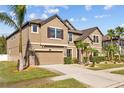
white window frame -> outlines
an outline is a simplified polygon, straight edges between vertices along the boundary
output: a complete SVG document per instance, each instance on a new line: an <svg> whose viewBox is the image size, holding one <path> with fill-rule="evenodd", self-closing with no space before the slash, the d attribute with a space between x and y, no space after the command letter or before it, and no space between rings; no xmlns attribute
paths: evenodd
<svg viewBox="0 0 124 93"><path fill-rule="evenodd" d="M56 32L57 34L57 30L56 29L59 29L64 30L62 28L51 26L48 27L53 28L55 29L55 38L52 38L52 37L48 39L60 40L63 40L60 38L56 38L57 36ZM64 35L64 34L63 33L63 35Z"/></svg>
<svg viewBox="0 0 124 93"><path fill-rule="evenodd" d="M31 27L31 33L37 33L38 35L39 31L39 26L36 24L32 24ZM36 25L37 27L37 32L33 32L33 25Z"/></svg>

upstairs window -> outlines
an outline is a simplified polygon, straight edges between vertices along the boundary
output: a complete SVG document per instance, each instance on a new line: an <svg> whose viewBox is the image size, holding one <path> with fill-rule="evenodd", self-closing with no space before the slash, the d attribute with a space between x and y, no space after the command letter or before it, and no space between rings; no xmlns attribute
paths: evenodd
<svg viewBox="0 0 124 93"><path fill-rule="evenodd" d="M34 33L38 33L38 26L35 24L33 24L32 27L32 32Z"/></svg>
<svg viewBox="0 0 124 93"><path fill-rule="evenodd" d="M98 43L99 43L99 37L94 35L93 38L93 42Z"/></svg>
<svg viewBox="0 0 124 93"><path fill-rule="evenodd" d="M68 40L72 42L72 33L68 33Z"/></svg>
<svg viewBox="0 0 124 93"><path fill-rule="evenodd" d="M56 28L48 27L48 33L47 31L48 35L48 38L59 39L63 39L63 30L61 29Z"/></svg>

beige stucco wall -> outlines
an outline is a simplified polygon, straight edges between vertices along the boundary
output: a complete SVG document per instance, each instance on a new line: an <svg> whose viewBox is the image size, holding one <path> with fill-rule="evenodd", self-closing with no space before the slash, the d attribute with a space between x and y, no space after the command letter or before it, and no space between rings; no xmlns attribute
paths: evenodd
<svg viewBox="0 0 124 93"><path fill-rule="evenodd" d="M7 49L8 59L12 61L17 61L19 58L19 41L20 33L19 32L17 33L11 37L7 40ZM22 47L23 51L22 49L23 55L24 55L26 47L26 44L28 43L26 43L28 39L28 33L29 27L25 27L22 31Z"/></svg>
<svg viewBox="0 0 124 93"><path fill-rule="evenodd" d="M70 41L68 44L67 50L68 49L72 49L72 54L73 52L72 56L73 58L77 58L77 49L74 43L75 40L81 36L82 35L76 34L73 33L72 38L73 38L71 43Z"/></svg>
<svg viewBox="0 0 124 93"><path fill-rule="evenodd" d="M92 40L94 35L98 36L99 40L99 43L94 43L92 44L92 48L94 48L98 50L100 52L102 52L102 36L100 32L96 29L93 33L90 34L90 38L91 36Z"/></svg>
<svg viewBox="0 0 124 93"><path fill-rule="evenodd" d="M67 31L68 33L68 31L66 26L57 18L56 18L51 21L40 27L42 28L39 29L39 33L32 33L30 30L29 38L30 36L30 41L36 43L42 43L57 44L63 44L67 45L68 43L67 39L68 37ZM53 27L62 28L63 30L63 39L62 40L56 39L51 39L47 37L47 28L51 26Z"/></svg>

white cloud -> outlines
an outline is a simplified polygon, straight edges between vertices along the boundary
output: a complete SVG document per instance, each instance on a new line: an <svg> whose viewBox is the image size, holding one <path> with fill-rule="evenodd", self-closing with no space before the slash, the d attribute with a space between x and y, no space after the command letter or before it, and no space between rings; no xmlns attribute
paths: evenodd
<svg viewBox="0 0 124 93"><path fill-rule="evenodd" d="M110 17L112 15L103 14L105 15L100 15L94 16L95 18L100 19L106 17Z"/></svg>
<svg viewBox="0 0 124 93"><path fill-rule="evenodd" d="M119 26L124 27L124 23Z"/></svg>
<svg viewBox="0 0 124 93"><path fill-rule="evenodd" d="M30 19L33 19L37 17L35 13L31 13L29 16Z"/></svg>
<svg viewBox="0 0 124 93"><path fill-rule="evenodd" d="M67 10L68 8L69 10L69 6L65 5L54 5L56 6L52 5L44 5L46 6L41 6L45 9L44 12L44 13L48 14L46 13L51 14L55 14L60 12L59 8L63 8Z"/></svg>
<svg viewBox="0 0 124 93"><path fill-rule="evenodd" d="M61 7L59 8L69 9L69 6L65 5L45 5L41 7L45 7L43 8L47 9L50 8L48 9L53 8L57 8Z"/></svg>
<svg viewBox="0 0 124 93"><path fill-rule="evenodd" d="M90 11L92 9L92 5L87 5L85 6L84 6L86 10L86 11Z"/></svg>
<svg viewBox="0 0 124 93"><path fill-rule="evenodd" d="M88 20L87 18L83 17L77 18L73 18L73 17L69 19L69 21L74 22L84 21L84 22Z"/></svg>
<svg viewBox="0 0 124 93"><path fill-rule="evenodd" d="M82 16L81 21L87 21L88 19L84 17L83 18Z"/></svg>
<svg viewBox="0 0 124 93"><path fill-rule="evenodd" d="M109 10L114 6L110 5L106 5L105 7L104 5L104 10Z"/></svg>
<svg viewBox="0 0 124 93"><path fill-rule="evenodd" d="M55 14L59 12L59 9L58 8L54 8L52 9L47 9L46 8L45 13L54 14Z"/></svg>
<svg viewBox="0 0 124 93"><path fill-rule="evenodd" d="M43 19L47 19L48 17L48 15L44 13L41 15L42 20Z"/></svg>
<svg viewBox="0 0 124 93"><path fill-rule="evenodd" d="M69 21L74 22L75 21L74 18L70 18Z"/></svg>

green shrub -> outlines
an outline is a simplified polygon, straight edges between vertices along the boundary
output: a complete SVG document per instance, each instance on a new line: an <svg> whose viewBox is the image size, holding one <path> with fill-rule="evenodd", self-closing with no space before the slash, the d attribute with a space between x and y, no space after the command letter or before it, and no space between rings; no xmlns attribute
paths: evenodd
<svg viewBox="0 0 124 93"><path fill-rule="evenodd" d="M115 54L114 61L119 62L119 57L120 56L116 55ZM121 58L121 62L124 62L124 55L121 55L120 58Z"/></svg>
<svg viewBox="0 0 124 93"><path fill-rule="evenodd" d="M71 57L65 57L64 60L64 64L72 64L73 62Z"/></svg>
<svg viewBox="0 0 124 93"><path fill-rule="evenodd" d="M105 56L93 56L90 61L93 62L100 63L101 62L106 61L106 60Z"/></svg>
<svg viewBox="0 0 124 93"><path fill-rule="evenodd" d="M93 56L91 59L92 64L91 67L94 67L95 65L96 62L97 64L98 60L98 56Z"/></svg>
<svg viewBox="0 0 124 93"><path fill-rule="evenodd" d="M78 59L76 58L74 58L72 59L73 63L77 64L78 63Z"/></svg>

